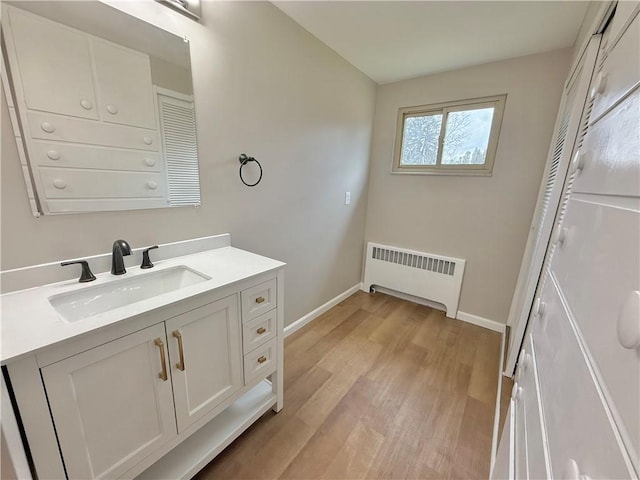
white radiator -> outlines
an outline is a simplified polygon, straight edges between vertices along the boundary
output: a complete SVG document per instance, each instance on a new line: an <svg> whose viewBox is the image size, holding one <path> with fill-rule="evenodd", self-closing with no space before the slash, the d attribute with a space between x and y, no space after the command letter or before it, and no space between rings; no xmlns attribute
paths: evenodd
<svg viewBox="0 0 640 480"><path fill-rule="evenodd" d="M447 257L372 243L368 243L366 256L363 289L369 292L372 286L379 286L432 301L444 304L446 308L446 316L456 319L464 270L466 261L462 259Z"/></svg>

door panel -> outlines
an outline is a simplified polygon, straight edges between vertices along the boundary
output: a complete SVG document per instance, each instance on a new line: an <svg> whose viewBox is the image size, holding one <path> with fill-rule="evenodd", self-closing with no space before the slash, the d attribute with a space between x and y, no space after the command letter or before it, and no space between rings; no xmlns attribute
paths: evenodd
<svg viewBox="0 0 640 480"><path fill-rule="evenodd" d="M609 200L609 205L595 203L593 196L570 199L563 227L566 232L566 239L556 251L552 265L552 270L559 283L599 372L602 384L606 386L614 411L619 417L619 426L629 444L631 458L636 458L640 447L640 363L638 350L634 348L624 348L620 340L617 325L626 301L640 290L640 271L637 267L640 263L640 200L630 198L616 206L616 199Z"/></svg>
<svg viewBox="0 0 640 480"><path fill-rule="evenodd" d="M166 321L176 412L179 432L183 430L241 388L242 384L242 356L237 294L233 295Z"/></svg>
<svg viewBox="0 0 640 480"><path fill-rule="evenodd" d="M101 107L101 117L102 121L152 129L156 129L156 121L154 113L151 72L149 57L142 53L125 48L107 41L92 39L92 45L95 61L96 75Z"/></svg>
<svg viewBox="0 0 640 480"><path fill-rule="evenodd" d="M16 61L19 65L22 87L27 108L91 119L97 119L96 102L93 81L91 56L87 37L80 32L14 8L7 11L10 19Z"/></svg>
<svg viewBox="0 0 640 480"><path fill-rule="evenodd" d="M540 298L544 307L541 314L532 327L533 346L536 354L536 364L540 382L540 389L553 478L569 478L571 461L578 465L580 473L590 478L616 479L633 478L615 432L616 428L611 420L582 350L555 282L551 275Z"/></svg>
<svg viewBox="0 0 640 480"><path fill-rule="evenodd" d="M41 370L64 461L69 478L116 478L136 464L140 459L177 435L170 378L162 379L162 356L167 359L164 324L150 327L50 365Z"/></svg>

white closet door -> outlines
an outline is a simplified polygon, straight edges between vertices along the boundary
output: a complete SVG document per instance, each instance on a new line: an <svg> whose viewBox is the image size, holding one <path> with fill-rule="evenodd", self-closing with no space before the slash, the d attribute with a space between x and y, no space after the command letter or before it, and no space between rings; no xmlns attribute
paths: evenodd
<svg viewBox="0 0 640 480"><path fill-rule="evenodd" d="M543 264L572 156L578 142L584 134L581 127L584 123L585 104L591 79L594 69L601 37L599 34L593 37L566 84L541 186L535 211L509 315L508 323L511 327L511 335L505 371L509 376L513 373L524 335L534 296L542 270Z"/></svg>

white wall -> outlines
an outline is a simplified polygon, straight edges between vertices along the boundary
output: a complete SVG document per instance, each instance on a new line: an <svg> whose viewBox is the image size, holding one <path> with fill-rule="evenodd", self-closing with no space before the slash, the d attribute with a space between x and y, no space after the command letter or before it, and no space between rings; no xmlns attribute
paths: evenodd
<svg viewBox="0 0 640 480"><path fill-rule="evenodd" d="M568 72L572 49L517 58L380 86L377 92L366 232L366 240L466 259L467 263L459 310L500 322L506 322L544 166L565 78ZM500 94L508 94L492 177L391 175L397 114L400 107L428 104Z"/></svg>
<svg viewBox="0 0 640 480"><path fill-rule="evenodd" d="M360 281L366 205L366 192L375 90L375 84L268 2L203 2L203 19L200 25L155 2L124 2L120 7L190 39L198 132L203 207L97 213L36 218L31 215L5 101L2 93L1 212L1 269L7 269L110 251L113 240L123 238L136 247L230 231L233 245L286 261L285 323L290 323ZM256 156L264 167L264 178L257 188L244 187L238 178L238 155L242 152ZM352 205L344 206L344 191L351 191Z"/></svg>

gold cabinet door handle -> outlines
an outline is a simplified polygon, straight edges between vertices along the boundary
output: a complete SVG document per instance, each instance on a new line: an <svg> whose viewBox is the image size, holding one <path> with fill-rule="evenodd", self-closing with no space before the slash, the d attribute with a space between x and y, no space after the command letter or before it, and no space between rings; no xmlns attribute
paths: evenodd
<svg viewBox="0 0 640 480"><path fill-rule="evenodd" d="M257 332L257 334L261 335L266 332L266 329L263 327L259 327L261 328L258 328L256 332Z"/></svg>
<svg viewBox="0 0 640 480"><path fill-rule="evenodd" d="M265 300L265 298L261 296L259 298L258 296L255 300L256 303L259 304L263 303Z"/></svg>
<svg viewBox="0 0 640 480"><path fill-rule="evenodd" d="M172 336L176 338L178 342L179 358L179 362L176 363L176 368L179 370L184 371L185 369L184 353L183 344L183 338L180 331L176 330L172 332Z"/></svg>
<svg viewBox="0 0 640 480"><path fill-rule="evenodd" d="M265 356L262 356L257 359L258 363L262 364L263 363L268 360L267 359Z"/></svg>
<svg viewBox="0 0 640 480"><path fill-rule="evenodd" d="M154 343L158 348L159 346L161 362L162 370L160 374L159 372L159 377L164 381L168 380L166 361L164 347L164 342L159 338L155 338Z"/></svg>

